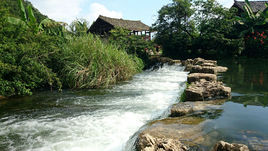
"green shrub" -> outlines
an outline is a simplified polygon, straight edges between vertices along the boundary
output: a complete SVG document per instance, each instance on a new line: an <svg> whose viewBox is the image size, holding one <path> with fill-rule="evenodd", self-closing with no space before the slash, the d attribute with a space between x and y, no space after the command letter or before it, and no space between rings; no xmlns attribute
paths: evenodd
<svg viewBox="0 0 268 151"><path fill-rule="evenodd" d="M115 84L116 82L129 79L134 74L142 70L143 66L142 61L136 57L128 55L125 51L119 50L115 45L109 44L104 44L101 39L91 34L79 37L74 37L69 41L64 48L63 52L63 56L61 62L65 62L65 65L61 73L64 80L65 86L72 88L100 88L107 87L111 84Z"/></svg>
<svg viewBox="0 0 268 151"><path fill-rule="evenodd" d="M13 31L7 32L10 29L6 29L5 33L0 33L1 40L0 47L0 94L5 96L20 95L26 95L31 94L31 91L38 88L52 87L56 87L61 88L61 83L56 74L52 69L47 66L50 64L50 56L58 51L57 46L54 42L56 38L41 34L39 35L35 35L28 31L19 31L19 29ZM12 29L16 29L15 27Z"/></svg>
<svg viewBox="0 0 268 151"><path fill-rule="evenodd" d="M36 34L30 30L26 30L20 26L10 24L7 20L8 12L0 7L0 15L2 16L0 19L0 85L0 95L6 96L21 95L27 95L32 94L33 89L44 88L51 88L56 87L60 89L61 87L61 83L55 72L47 65L52 64L50 57L54 54L58 52L60 43L58 38L49 36L45 34Z"/></svg>
<svg viewBox="0 0 268 151"><path fill-rule="evenodd" d="M147 41L144 36L130 35L129 34L130 32L131 31L120 28L116 28L112 30L111 29L108 41L113 44L118 46L119 48L124 50L129 54L135 55L143 60L143 61L146 67L147 66L149 62L149 55L147 51L152 50L153 52L155 48L154 47L155 44L151 41Z"/></svg>

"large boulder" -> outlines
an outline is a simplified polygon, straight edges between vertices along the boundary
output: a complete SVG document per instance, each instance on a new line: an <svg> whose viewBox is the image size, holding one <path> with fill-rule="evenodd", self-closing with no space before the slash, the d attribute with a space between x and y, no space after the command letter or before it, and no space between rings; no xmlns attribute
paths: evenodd
<svg viewBox="0 0 268 151"><path fill-rule="evenodd" d="M211 100L224 99L228 99L231 95L231 88L227 87L224 86L222 82L212 81L207 81L203 79L199 80L201 81L197 81L191 84L185 91L186 96L186 100L184 101L204 101Z"/></svg>
<svg viewBox="0 0 268 151"><path fill-rule="evenodd" d="M194 82L199 81L202 79L204 79L208 81L217 81L217 76L214 74L199 73L191 73L193 74L189 74L187 78L187 82L190 83Z"/></svg>
<svg viewBox="0 0 268 151"><path fill-rule="evenodd" d="M249 149L246 145L242 144L232 144L222 141L219 142L214 146L213 151L249 151Z"/></svg>
<svg viewBox="0 0 268 151"><path fill-rule="evenodd" d="M221 109L221 105L226 101L224 100L219 100L215 101L206 101L188 102L180 102L176 104L174 104L171 108L171 117L177 117L184 116L189 114L196 113L201 114L207 112L213 113L216 112Z"/></svg>
<svg viewBox="0 0 268 151"><path fill-rule="evenodd" d="M164 138L160 138L154 137L150 135L147 133L141 133L139 136L137 144L137 150L140 151L186 151L188 150L187 147L182 144L181 143L179 140Z"/></svg>

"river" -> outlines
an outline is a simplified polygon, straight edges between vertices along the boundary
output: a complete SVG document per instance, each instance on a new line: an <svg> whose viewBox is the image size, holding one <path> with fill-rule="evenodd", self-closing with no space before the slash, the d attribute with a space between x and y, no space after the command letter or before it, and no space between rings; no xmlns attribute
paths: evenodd
<svg viewBox="0 0 268 151"><path fill-rule="evenodd" d="M109 89L75 91L65 90L61 93L57 92L39 92L32 96L13 98L8 100L0 101L0 150L3 151L99 151L111 151L130 150L126 144L131 137L143 126L150 121L167 116L168 108L174 103L178 101L178 98L184 89L187 73L183 71L183 67L177 65L172 66L166 66L156 71L145 71L134 76L132 80L121 83Z"/></svg>
<svg viewBox="0 0 268 151"><path fill-rule="evenodd" d="M178 98L184 89L187 73L183 71L183 67L176 65L174 66L166 66L156 71L145 71L134 76L132 80L121 83L109 89L97 90L83 90L75 91L65 90L61 93L57 92L38 92L31 96L15 98L0 101L0 151L133 151L133 143L139 131L148 126L151 121L168 116L169 107L176 102L178 102ZM234 143L242 143L249 146L251 150L263 151L268 149L268 60L254 59L238 59L236 60L221 60L218 64L229 68L228 72L218 75L218 79L223 82L228 86L232 88L232 98L226 100L219 111L214 113L209 112L197 118L200 121L195 123L197 128L202 126L201 135L197 140L196 144L200 150L205 151L209 150L214 146L216 142L222 140ZM188 124L194 127L193 122Z"/></svg>

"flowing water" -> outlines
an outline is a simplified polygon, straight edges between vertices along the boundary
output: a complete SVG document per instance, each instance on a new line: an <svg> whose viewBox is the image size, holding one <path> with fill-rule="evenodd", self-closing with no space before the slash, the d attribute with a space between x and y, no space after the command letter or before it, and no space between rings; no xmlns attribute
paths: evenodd
<svg viewBox="0 0 268 151"><path fill-rule="evenodd" d="M117 151L124 150L127 142L132 136L136 132L144 125L150 121L167 115L168 107L172 104L177 101L180 94L185 87L187 73L183 71L183 67L175 65L176 66L166 66L156 71L146 71L137 75L131 80L115 86L111 89L79 91L47 92L37 93L33 96L9 99L9 100L0 101L0 151L27 151L29 150L38 151Z"/></svg>

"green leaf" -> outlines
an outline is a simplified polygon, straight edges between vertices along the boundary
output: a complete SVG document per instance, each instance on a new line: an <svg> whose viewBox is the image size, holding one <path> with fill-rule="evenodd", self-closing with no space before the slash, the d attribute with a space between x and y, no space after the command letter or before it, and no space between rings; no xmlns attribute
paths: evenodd
<svg viewBox="0 0 268 151"><path fill-rule="evenodd" d="M241 17L237 16L233 17L238 21L241 21L243 19Z"/></svg>
<svg viewBox="0 0 268 151"><path fill-rule="evenodd" d="M246 10L248 17L255 19L255 16L250 6L251 5L246 4L244 7L245 11Z"/></svg>
<svg viewBox="0 0 268 151"><path fill-rule="evenodd" d="M264 9L262 13L267 19L268 17L268 5L267 7L268 4L267 4L265 9Z"/></svg>
<svg viewBox="0 0 268 151"><path fill-rule="evenodd" d="M21 17L21 19L25 22L27 22L27 16L24 5L23 6L23 1L22 0L18 0L18 4L20 9Z"/></svg>
<svg viewBox="0 0 268 151"><path fill-rule="evenodd" d="M7 20L8 22L14 25L19 25L23 27L24 28L28 28L27 24L22 20L18 18L12 17L8 17Z"/></svg>
<svg viewBox="0 0 268 151"><path fill-rule="evenodd" d="M37 24L36 18L35 17L31 6L29 4L28 8L28 12L29 22L31 25Z"/></svg>

